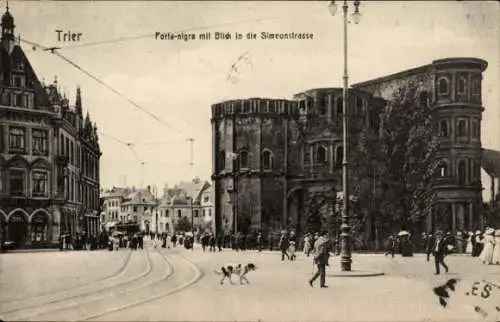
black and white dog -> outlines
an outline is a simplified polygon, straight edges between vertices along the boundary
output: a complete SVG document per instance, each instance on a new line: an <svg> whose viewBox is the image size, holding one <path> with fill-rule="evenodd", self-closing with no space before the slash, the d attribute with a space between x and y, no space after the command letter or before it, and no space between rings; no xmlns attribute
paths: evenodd
<svg viewBox="0 0 500 322"><path fill-rule="evenodd" d="M214 270L217 275L223 275L223 276L220 282L221 286L223 284L225 279L227 278L231 284L234 284L232 280L232 275L237 275L241 285L245 281L247 285L249 282L246 276L250 271L254 271L257 267L253 263L249 263L244 265L240 264L227 264L221 267L221 271Z"/></svg>

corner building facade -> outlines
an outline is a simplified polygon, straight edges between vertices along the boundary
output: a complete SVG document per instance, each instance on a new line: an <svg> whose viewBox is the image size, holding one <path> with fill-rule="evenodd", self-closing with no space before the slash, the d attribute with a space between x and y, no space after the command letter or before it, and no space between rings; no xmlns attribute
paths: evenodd
<svg viewBox="0 0 500 322"><path fill-rule="evenodd" d="M430 64L384 77L353 85L353 87L371 92L377 96L389 99L397 87L410 79L418 82L422 91L421 94L427 97L431 106L435 113L435 120L439 133L439 150L437 156L440 160L439 177L434 186L436 193L438 204L428 216L426 229L431 232L436 227L452 231L463 230L484 229L484 223L482 214L483 206L481 176L482 159L481 128L482 113L485 109L482 105L482 73L487 69L487 62L483 60L474 58L449 58L434 61Z"/></svg>
<svg viewBox="0 0 500 322"><path fill-rule="evenodd" d="M60 93L57 82L47 85L40 82L19 43L19 39L14 37L14 19L8 9L1 18L0 72L0 241L13 241L20 247L34 248L57 247L61 234L66 233L74 236L77 232L91 234L98 232L98 217L94 215L99 207L99 164L100 152L95 125L91 124L89 115L83 119L81 94L78 88L74 106L70 107L68 99Z"/></svg>
<svg viewBox="0 0 500 322"><path fill-rule="evenodd" d="M295 94L292 100L279 100L259 98L221 102L212 106L213 166L216 224L218 230L243 232L294 229L300 234L306 229L307 214L313 211L314 199L328 191L340 192L342 188L342 88L318 88ZM364 126L379 130L379 116L396 90L411 80L419 84L420 100L428 102L434 111L440 141L438 157L441 161L437 181L434 187L439 201L432 213L427 214L424 230L432 231L437 228L454 230L483 228L482 213L482 190L480 174L482 155L480 132L482 110L481 89L482 73L488 65L485 61L474 58L453 58L434 61L430 64L391 75L352 85L348 93L348 113L349 147L354 147ZM321 212L326 217L333 212L333 202L322 206Z"/></svg>

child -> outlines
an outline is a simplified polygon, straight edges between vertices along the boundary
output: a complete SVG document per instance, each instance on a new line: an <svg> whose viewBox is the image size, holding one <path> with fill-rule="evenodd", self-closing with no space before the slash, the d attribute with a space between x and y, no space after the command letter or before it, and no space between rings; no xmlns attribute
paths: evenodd
<svg viewBox="0 0 500 322"><path fill-rule="evenodd" d="M290 241L289 249L288 251L290 258L290 260L294 261L296 257L295 253L296 247L295 245L295 241Z"/></svg>

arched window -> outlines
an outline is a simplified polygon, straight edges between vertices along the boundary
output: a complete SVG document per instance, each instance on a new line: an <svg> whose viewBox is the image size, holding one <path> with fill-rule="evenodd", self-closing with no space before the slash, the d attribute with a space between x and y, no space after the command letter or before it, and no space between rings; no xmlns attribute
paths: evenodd
<svg viewBox="0 0 500 322"><path fill-rule="evenodd" d="M447 94L449 90L449 86L448 81L446 78L441 78L438 84L439 94Z"/></svg>
<svg viewBox="0 0 500 322"><path fill-rule="evenodd" d="M362 115L364 113L363 104L363 99L359 97L356 97L356 114L358 115Z"/></svg>
<svg viewBox="0 0 500 322"><path fill-rule="evenodd" d="M472 120L472 135L474 138L478 138L480 135L479 124L477 120Z"/></svg>
<svg viewBox="0 0 500 322"><path fill-rule="evenodd" d="M226 155L225 150L223 150L219 152L219 160L218 158L219 171L221 171L225 169L225 167Z"/></svg>
<svg viewBox="0 0 500 322"><path fill-rule="evenodd" d="M38 242L47 240L47 235L48 223L47 216L45 213L39 212L33 216L31 221L32 229L32 235L33 241Z"/></svg>
<svg viewBox="0 0 500 322"><path fill-rule="evenodd" d="M449 175L448 170L448 166L446 162L447 161L442 161L439 166L438 171L438 176L442 178L447 177Z"/></svg>
<svg viewBox="0 0 500 322"><path fill-rule="evenodd" d="M457 133L458 137L465 137L467 136L466 129L466 121L464 120L459 120L457 126Z"/></svg>
<svg viewBox="0 0 500 322"><path fill-rule="evenodd" d="M264 170L271 170L273 167L273 156L271 151L266 149L266 150L263 151L262 156L262 166Z"/></svg>
<svg viewBox="0 0 500 322"><path fill-rule="evenodd" d="M449 136L448 123L446 120L441 120L440 123L440 136L443 137L447 137Z"/></svg>
<svg viewBox="0 0 500 322"><path fill-rule="evenodd" d="M458 80L457 89L457 93L460 94L466 94L466 82L465 78L461 77Z"/></svg>
<svg viewBox="0 0 500 322"><path fill-rule="evenodd" d="M320 145L317 149L316 154L316 162L322 164L327 163L327 151L325 147L321 146Z"/></svg>
<svg viewBox="0 0 500 322"><path fill-rule="evenodd" d="M458 183L462 185L466 183L467 181L467 166L465 161L463 160L462 160L458 162Z"/></svg>
<svg viewBox="0 0 500 322"><path fill-rule="evenodd" d="M339 115L343 114L343 98L344 97L340 96L338 98L337 96L336 105L336 114L340 114Z"/></svg>
<svg viewBox="0 0 500 322"><path fill-rule="evenodd" d="M240 168L248 168L249 166L249 162L248 151L244 150L241 150L239 154Z"/></svg>
<svg viewBox="0 0 500 322"><path fill-rule="evenodd" d="M335 165L337 168L341 168L342 167L343 159L343 146L338 146L336 147L335 156Z"/></svg>
<svg viewBox="0 0 500 322"><path fill-rule="evenodd" d="M325 95L318 103L317 107L319 116L320 115L322 115L326 114L326 110L328 103L328 96Z"/></svg>

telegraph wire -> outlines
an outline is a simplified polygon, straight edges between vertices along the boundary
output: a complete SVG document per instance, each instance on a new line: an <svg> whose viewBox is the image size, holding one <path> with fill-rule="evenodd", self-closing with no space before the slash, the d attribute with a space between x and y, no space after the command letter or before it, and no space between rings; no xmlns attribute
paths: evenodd
<svg viewBox="0 0 500 322"><path fill-rule="evenodd" d="M173 130L182 136L187 138L186 134L181 133L180 131L164 121L154 114L121 93L101 80L97 77L85 70L75 63L58 52L56 50L53 54L59 57L91 78L111 91L131 104L138 109L145 113L165 126Z"/></svg>
<svg viewBox="0 0 500 322"><path fill-rule="evenodd" d="M287 18L293 16L312 12L317 11L324 11L324 8L314 8L307 10L303 11L285 15L281 15L269 17L256 18L251 20L241 21L236 21L210 25L204 26L195 27L184 29L172 32L172 33L176 34L197 31L201 31L216 28L230 26L260 22L274 20L283 18ZM148 33L148 34L133 36L123 37L107 40L91 42L84 44L74 45L70 45L64 46L60 48L62 50L71 49L116 43L136 40L154 37L156 33Z"/></svg>
<svg viewBox="0 0 500 322"><path fill-rule="evenodd" d="M61 48L57 47L48 47L23 39L20 40L34 47L40 48L45 51L49 51L77 69L92 79L117 95L131 104L135 107L148 115L172 130L184 138L188 138L188 136L164 121L160 118L145 108L135 102L131 99L122 94L118 91L109 85L74 62L57 51ZM196 126L192 123L183 119L182 121L189 125Z"/></svg>

